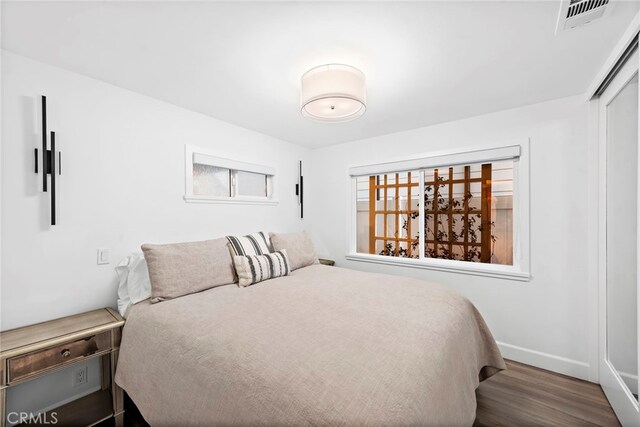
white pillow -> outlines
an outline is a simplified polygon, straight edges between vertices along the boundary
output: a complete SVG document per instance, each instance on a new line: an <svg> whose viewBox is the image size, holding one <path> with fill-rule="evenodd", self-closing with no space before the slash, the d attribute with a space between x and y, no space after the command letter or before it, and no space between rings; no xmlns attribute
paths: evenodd
<svg viewBox="0 0 640 427"><path fill-rule="evenodd" d="M146 261L142 252L135 252L122 259L115 269L119 277L118 298L118 310L123 317L129 305L138 303L151 297L151 285Z"/></svg>
<svg viewBox="0 0 640 427"><path fill-rule="evenodd" d="M131 305L131 301L129 297L127 286L128 269L126 265L122 266L119 264L115 269L117 273L119 278L117 306L118 312L124 317L127 308Z"/></svg>

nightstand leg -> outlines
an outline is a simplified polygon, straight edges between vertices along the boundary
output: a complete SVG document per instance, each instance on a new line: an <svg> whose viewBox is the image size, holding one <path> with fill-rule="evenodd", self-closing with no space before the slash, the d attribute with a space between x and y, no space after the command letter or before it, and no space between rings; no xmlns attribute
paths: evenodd
<svg viewBox="0 0 640 427"><path fill-rule="evenodd" d="M117 366L117 362L119 350L114 350L111 354L111 382L111 388L113 400L113 408L116 421L116 427L122 426L123 417L124 411L124 402L123 391L120 387L116 385L115 380L115 374Z"/></svg>
<svg viewBox="0 0 640 427"><path fill-rule="evenodd" d="M100 359L101 375L101 389L104 390L110 389L111 385L111 353L103 355Z"/></svg>
<svg viewBox="0 0 640 427"><path fill-rule="evenodd" d="M1 390L0 388L0 427L5 427L7 413L6 415L6 388L2 388Z"/></svg>
<svg viewBox="0 0 640 427"><path fill-rule="evenodd" d="M114 420L115 418L115 427L123 427L124 423L124 412L120 412L122 413L115 415Z"/></svg>

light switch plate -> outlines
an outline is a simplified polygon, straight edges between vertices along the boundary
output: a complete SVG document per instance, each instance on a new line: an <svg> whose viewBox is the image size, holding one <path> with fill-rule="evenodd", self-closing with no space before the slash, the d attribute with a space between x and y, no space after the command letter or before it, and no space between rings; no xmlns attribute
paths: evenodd
<svg viewBox="0 0 640 427"><path fill-rule="evenodd" d="M108 248L98 248L97 255L97 263L98 265L109 264L110 262L110 249Z"/></svg>

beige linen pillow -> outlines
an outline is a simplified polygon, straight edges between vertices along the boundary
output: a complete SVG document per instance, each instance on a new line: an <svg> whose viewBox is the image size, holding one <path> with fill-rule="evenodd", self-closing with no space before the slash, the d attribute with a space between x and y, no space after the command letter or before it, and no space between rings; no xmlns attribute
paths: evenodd
<svg viewBox="0 0 640 427"><path fill-rule="evenodd" d="M205 241L157 245L153 244L143 244L142 248L148 266L151 285L151 301L156 302L197 292L217 286L235 282L235 273L231 256L227 247L228 242L226 238Z"/></svg>
<svg viewBox="0 0 640 427"><path fill-rule="evenodd" d="M289 258L291 271L310 265L320 263L314 248L313 243L307 233L303 231L304 232L281 234L270 233L271 241L274 251L279 251L286 250Z"/></svg>

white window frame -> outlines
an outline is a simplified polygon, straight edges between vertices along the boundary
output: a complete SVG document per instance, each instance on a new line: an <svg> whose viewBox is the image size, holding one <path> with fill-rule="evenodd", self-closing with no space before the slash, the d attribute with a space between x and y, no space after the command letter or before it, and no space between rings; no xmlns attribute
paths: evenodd
<svg viewBox="0 0 640 427"><path fill-rule="evenodd" d="M188 203L215 203L238 204L275 205L279 203L275 196L275 179L276 172L274 167L267 166L249 163L218 157L216 151L187 144L185 144L185 189L184 200ZM235 189L235 178L233 178L232 187L232 195L229 197L221 197L197 195L193 194L193 163L204 164L229 169L233 171L241 171L267 175L267 192L268 196L264 197L260 196L245 196L237 195Z"/></svg>
<svg viewBox="0 0 640 427"><path fill-rule="evenodd" d="M529 187L530 174L529 165L529 138L500 144L441 151L423 154L384 163L349 167L348 171L351 188L349 249L346 256L347 260L408 267L524 281L530 280L530 247L529 230L530 226ZM424 257L424 230L422 225L419 228L419 240L420 254L418 259L396 257L373 254L357 253L357 177L404 171L422 170L437 167L447 167L455 165L505 160L514 159L513 232L513 265L504 265L431 258ZM420 224L424 223L423 197L421 197L419 209ZM424 173L420 173L420 188L424 187Z"/></svg>

